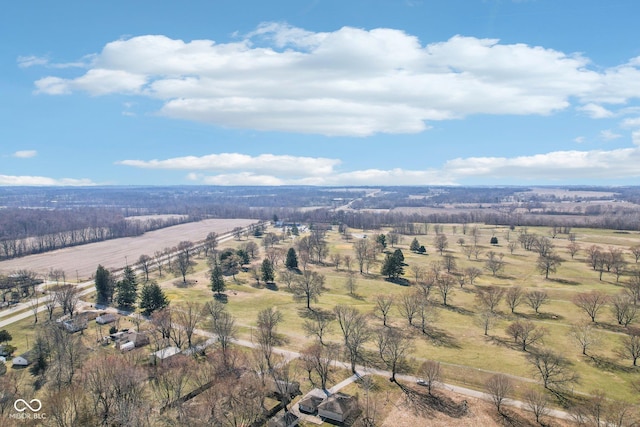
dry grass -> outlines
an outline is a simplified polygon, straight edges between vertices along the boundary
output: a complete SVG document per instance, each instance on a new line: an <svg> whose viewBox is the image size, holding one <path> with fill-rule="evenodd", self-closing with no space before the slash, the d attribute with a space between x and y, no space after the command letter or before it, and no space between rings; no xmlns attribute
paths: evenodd
<svg viewBox="0 0 640 427"><path fill-rule="evenodd" d="M38 254L0 262L0 271L9 272L26 268L37 272L42 275L46 275L51 268L63 269L67 274L67 280L76 280L76 271L79 279L86 279L92 276L100 263L106 268L122 268L126 259L131 264L135 262L141 254L153 255L154 251L175 246L181 241L202 241L209 232L223 233L229 231L238 226L246 226L256 221L245 219L212 219L198 222L183 224L149 232L141 236L116 239L63 249L43 254Z"/></svg>

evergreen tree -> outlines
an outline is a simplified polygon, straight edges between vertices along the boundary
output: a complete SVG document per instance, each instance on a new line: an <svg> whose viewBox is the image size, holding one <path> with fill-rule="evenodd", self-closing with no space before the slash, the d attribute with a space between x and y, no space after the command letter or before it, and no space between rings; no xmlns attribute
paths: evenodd
<svg viewBox="0 0 640 427"><path fill-rule="evenodd" d="M225 290L226 288L221 267L216 263L211 271L210 275L211 287L212 291L217 295L221 295Z"/></svg>
<svg viewBox="0 0 640 427"><path fill-rule="evenodd" d="M250 263L251 262L249 254L246 250L242 249L238 249L236 252L241 261L240 260L241 265L245 265Z"/></svg>
<svg viewBox="0 0 640 427"><path fill-rule="evenodd" d="M386 249L387 246L386 237L384 234L378 234L376 237L376 243L377 243L384 249Z"/></svg>
<svg viewBox="0 0 640 427"><path fill-rule="evenodd" d="M294 236L298 236L299 234L299 230L296 224L293 224L292 229L291 227L291 232Z"/></svg>
<svg viewBox="0 0 640 427"><path fill-rule="evenodd" d="M298 268L298 263L297 256L296 252L294 248L289 248L288 252L287 253L285 264L286 268L290 270L293 270Z"/></svg>
<svg viewBox="0 0 640 427"><path fill-rule="evenodd" d="M117 283L117 293L116 302L119 307L130 308L136 303L138 293L137 290L138 285L135 273L131 267L127 266L124 270L123 277L124 278Z"/></svg>
<svg viewBox="0 0 640 427"><path fill-rule="evenodd" d="M273 282L274 280L274 270L273 265L269 259L265 258L262 263L261 269L262 275L262 280L266 283Z"/></svg>
<svg viewBox="0 0 640 427"><path fill-rule="evenodd" d="M414 238L411 243L410 246L410 250L414 252L418 252L419 248L420 248L420 244L416 237Z"/></svg>
<svg viewBox="0 0 640 427"><path fill-rule="evenodd" d="M163 308L167 306L169 302L164 292L157 283L151 282L143 285L140 295L139 307L144 315L150 315L155 311Z"/></svg>
<svg viewBox="0 0 640 427"><path fill-rule="evenodd" d="M396 249L393 254L393 255L398 261L401 266L404 264L404 260L405 260L404 256L401 250L400 249Z"/></svg>
<svg viewBox="0 0 640 427"><path fill-rule="evenodd" d="M381 269L381 274L385 275L390 279L397 279L400 275L404 274L403 265L403 260L404 258L401 251L397 250L392 254L386 254L385 260Z"/></svg>
<svg viewBox="0 0 640 427"><path fill-rule="evenodd" d="M100 264L97 268L95 276L96 300L98 304L108 304L113 301L114 287L113 279L111 276L110 272L101 265Z"/></svg>
<svg viewBox="0 0 640 427"><path fill-rule="evenodd" d="M418 248L417 252L421 254L423 254L427 252L427 251L424 245L422 245Z"/></svg>

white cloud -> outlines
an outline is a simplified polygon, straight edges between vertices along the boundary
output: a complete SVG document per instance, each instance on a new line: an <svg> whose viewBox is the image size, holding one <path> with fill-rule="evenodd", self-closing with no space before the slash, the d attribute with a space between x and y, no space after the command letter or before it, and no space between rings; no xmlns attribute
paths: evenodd
<svg viewBox="0 0 640 427"><path fill-rule="evenodd" d="M614 113L599 105L593 103L589 103L585 105L577 108L579 111L583 111L589 115L592 118L596 119L609 118L614 116Z"/></svg>
<svg viewBox="0 0 640 427"><path fill-rule="evenodd" d="M624 119L622 123L621 124L622 127L629 128L640 128L640 117L636 117L634 118L630 118Z"/></svg>
<svg viewBox="0 0 640 427"><path fill-rule="evenodd" d="M600 132L600 138L606 141L609 141L617 139L622 137L622 135L616 133L610 130L604 130Z"/></svg>
<svg viewBox="0 0 640 427"><path fill-rule="evenodd" d="M14 153L13 152L13 157L20 158L30 158L34 157L38 154L36 150L21 150Z"/></svg>
<svg viewBox="0 0 640 427"><path fill-rule="evenodd" d="M0 175L0 186L92 186L96 184L88 179L81 179L65 178L57 179L48 177L36 176L22 176Z"/></svg>
<svg viewBox="0 0 640 427"><path fill-rule="evenodd" d="M263 154L256 156L252 156L236 153L219 153L199 157L195 156L176 157L164 160L123 160L116 163L140 168L151 169L196 170L221 171L235 171L239 170L249 173L266 173L284 176L307 176L328 175L334 173L334 167L340 164L340 160L325 158L302 157L286 155Z"/></svg>
<svg viewBox="0 0 640 427"><path fill-rule="evenodd" d="M581 136L574 138L574 142L579 143L577 144L581 144L584 143L586 139L585 138L584 136Z"/></svg>
<svg viewBox="0 0 640 427"><path fill-rule="evenodd" d="M19 68L28 68L34 66L38 66L47 65L49 61L45 58L31 55L32 56L19 56L17 60Z"/></svg>
<svg viewBox="0 0 640 427"><path fill-rule="evenodd" d="M164 102L161 113L169 117L199 121L227 127L333 135L366 136L378 133L417 133L429 128L424 122L460 118L473 114L546 115L568 108L575 99L584 104L581 109L593 117L609 117L615 113L604 107L603 103L623 104L640 97L640 61L631 61L618 67L597 71L589 69L589 60L581 56L524 44L501 44L498 40L456 36L446 41L423 45L416 37L399 30L381 28L369 30L347 27L331 32L313 32L279 23L266 23L237 41L219 44L211 40L182 41L159 35L148 35L113 41L91 59L90 69L83 75L73 78L47 76L35 82L37 92L58 95L81 91L96 95L120 93L151 97ZM37 59L23 59L24 64L38 63Z"/></svg>

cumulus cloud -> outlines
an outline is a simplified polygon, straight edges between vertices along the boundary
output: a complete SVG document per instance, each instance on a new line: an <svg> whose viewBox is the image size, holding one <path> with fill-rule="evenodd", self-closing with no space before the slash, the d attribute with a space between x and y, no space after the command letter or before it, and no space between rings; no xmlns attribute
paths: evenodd
<svg viewBox="0 0 640 427"><path fill-rule="evenodd" d="M347 171L338 169L344 167L339 159L316 158L266 154L252 156L236 153L215 154L201 157L191 156L162 160L126 160L117 163L138 168L183 170L188 172L187 179L201 184L222 185L319 185L323 186L340 185L452 185L485 182L496 180L515 182L536 182L623 179L640 177L640 130L632 132L633 147L619 149L582 151L576 150L557 151L527 156L507 157L478 157L458 158L447 161L439 167L422 170L413 170L400 168L355 170Z"/></svg>
<svg viewBox="0 0 640 427"><path fill-rule="evenodd" d="M617 67L601 70L589 69L590 61L583 56L525 44L504 44L495 39L455 36L446 41L424 44L416 37L401 30L382 28L368 30L346 27L330 32L313 32L281 23L265 23L238 40L221 44L211 40L178 40L160 35L147 35L109 42L92 60L86 73L72 79L50 75L35 81L37 93L60 95L81 91L94 95L117 93L149 97L163 102L160 113L168 117L198 121L226 127L332 135L367 136L378 133L417 133L429 128L428 122L461 118L474 114L547 115L567 108L577 99L581 109L592 117L608 117L613 113L602 104L624 104L640 96L640 61L630 61ZM37 59L23 59L24 66L38 63Z"/></svg>
<svg viewBox="0 0 640 427"><path fill-rule="evenodd" d="M13 153L13 157L18 158L30 158L34 157L38 154L36 150L21 150Z"/></svg>
<svg viewBox="0 0 640 427"><path fill-rule="evenodd" d="M592 118L597 119L609 118L614 116L613 112L599 105L593 103L589 103L585 105L577 108L577 109L586 113Z"/></svg>
<svg viewBox="0 0 640 427"><path fill-rule="evenodd" d="M334 173L334 167L340 164L339 159L304 157L285 155L262 154L257 156L252 156L236 153L221 153L202 156L189 156L173 158L162 160L121 160L117 164L147 169L199 170L218 171L235 171L240 170L250 173L268 173L286 176L307 176L328 175Z"/></svg>
<svg viewBox="0 0 640 427"><path fill-rule="evenodd" d="M611 130L607 129L609 130L604 130L600 132L600 138L606 141L609 141L617 139L622 137L622 135L616 133Z"/></svg>
<svg viewBox="0 0 640 427"><path fill-rule="evenodd" d="M59 179L39 176L22 176L0 175L0 186L92 186L96 184L88 179L83 179L63 178Z"/></svg>

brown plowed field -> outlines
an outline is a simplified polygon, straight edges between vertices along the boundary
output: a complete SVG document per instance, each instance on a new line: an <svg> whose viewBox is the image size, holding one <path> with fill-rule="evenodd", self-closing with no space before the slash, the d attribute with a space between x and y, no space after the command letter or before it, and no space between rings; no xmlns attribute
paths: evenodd
<svg viewBox="0 0 640 427"><path fill-rule="evenodd" d="M198 222L183 224L149 232L141 236L116 239L67 248L46 253L33 255L0 262L0 271L6 274L19 269L30 269L44 275L52 268L63 269L66 273L67 280L76 280L76 270L80 279L87 279L93 274L100 263L107 269L124 267L126 261L132 265L143 253L153 257L155 251L175 246L181 241L190 241L195 242L203 240L209 232L225 233L238 226L243 227L256 222L256 220L244 219L212 219Z"/></svg>

